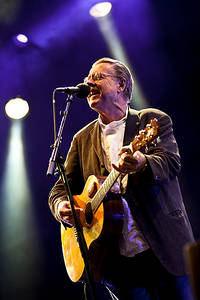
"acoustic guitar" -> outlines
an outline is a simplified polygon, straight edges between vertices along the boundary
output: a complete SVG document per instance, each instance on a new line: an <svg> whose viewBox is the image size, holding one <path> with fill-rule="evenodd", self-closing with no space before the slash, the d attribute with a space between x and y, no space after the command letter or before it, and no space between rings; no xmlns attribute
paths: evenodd
<svg viewBox="0 0 200 300"><path fill-rule="evenodd" d="M87 245L90 263L92 267L94 277L96 281L99 281L101 276L101 265L107 253L106 249L114 247L118 242L119 236L122 230L123 222L123 204L121 200L120 194L109 193L109 191L121 173L113 168L109 175L104 181L99 177L92 175L87 180L84 188L82 194L73 196L74 205L83 209L83 214L80 215L79 219L83 232L84 237ZM74 227L66 228L61 223L61 238L64 261L69 278L74 282L81 280L83 279L85 266L81 253L77 239L77 235ZM133 152L139 150L153 141L157 134L158 125L157 124L157 119L153 119L146 126L133 140L129 146Z"/></svg>

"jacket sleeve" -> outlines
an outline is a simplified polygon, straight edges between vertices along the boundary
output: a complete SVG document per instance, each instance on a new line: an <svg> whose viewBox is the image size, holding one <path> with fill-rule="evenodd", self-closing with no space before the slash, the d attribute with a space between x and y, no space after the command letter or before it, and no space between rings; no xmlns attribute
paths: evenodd
<svg viewBox="0 0 200 300"><path fill-rule="evenodd" d="M81 192L83 185L81 173L80 168L79 156L78 151L78 147L77 143L76 136L74 136L69 150L67 156L65 163L65 170L69 184L71 191L72 194L78 194ZM61 197L66 195L66 192L61 178L59 178L51 190L49 194L48 202L52 213L55 217L57 220L58 218L57 211L57 207L60 202L62 201Z"/></svg>
<svg viewBox="0 0 200 300"><path fill-rule="evenodd" d="M157 118L158 122L158 132L157 136L153 142L149 145L145 153L147 161L147 165L146 170L142 172L135 175L135 182L141 183L142 182L150 182L165 183L169 182L172 178L176 177L180 171L181 167L180 157L178 148L173 132L173 126L171 118L166 114L158 110L153 110L153 112L147 113L141 113L140 125L143 129L147 123L153 118Z"/></svg>

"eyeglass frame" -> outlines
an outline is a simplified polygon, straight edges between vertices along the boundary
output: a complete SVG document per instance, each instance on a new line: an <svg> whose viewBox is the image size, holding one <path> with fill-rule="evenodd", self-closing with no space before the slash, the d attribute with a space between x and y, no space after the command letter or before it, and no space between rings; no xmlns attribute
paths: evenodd
<svg viewBox="0 0 200 300"><path fill-rule="evenodd" d="M100 80L106 79L104 78L111 76L109 77L119 78L119 76L114 75L102 72L96 72L84 78L84 83L85 83L89 82L87 81L91 79L95 82L102 81ZM98 78L95 78L96 77Z"/></svg>

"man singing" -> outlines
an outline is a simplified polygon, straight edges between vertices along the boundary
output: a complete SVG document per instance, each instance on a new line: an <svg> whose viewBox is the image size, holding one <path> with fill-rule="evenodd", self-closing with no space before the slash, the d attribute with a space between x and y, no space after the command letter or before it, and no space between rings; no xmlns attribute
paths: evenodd
<svg viewBox="0 0 200 300"><path fill-rule="evenodd" d="M75 134L65 162L65 170L69 181L72 195L80 195L89 175L103 176L108 175L112 168L116 169L120 174L118 181L123 207L123 225L115 251L105 257L102 269L102 283L106 284L120 300L140 300L144 299L159 300L187 300L191 298L185 270L183 255L183 248L186 243L193 241L193 235L183 202L177 177L181 168L179 151L174 137L171 118L165 113L156 109L144 109L139 111L129 108L133 83L132 75L126 65L119 61L109 58L102 58L94 63L85 81L90 87L90 93L87 98L89 106L98 113L98 118ZM57 220L73 226L73 219L70 206L65 195L65 191L60 178L51 190L49 197L49 204L52 212ZM158 136L153 142L137 151L133 151L129 145L136 135L155 117L158 122ZM78 217L82 211L81 207L75 207Z"/></svg>

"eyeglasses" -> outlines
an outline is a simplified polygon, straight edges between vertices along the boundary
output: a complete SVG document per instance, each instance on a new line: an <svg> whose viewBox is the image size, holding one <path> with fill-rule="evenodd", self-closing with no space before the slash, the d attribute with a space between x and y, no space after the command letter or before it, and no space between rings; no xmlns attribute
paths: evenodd
<svg viewBox="0 0 200 300"><path fill-rule="evenodd" d="M111 74L100 72L96 73L98 72L91 74L88 76L84 78L84 83L86 83L90 80L92 79L95 83L96 82L101 81L101 80L106 78L107 77L113 77L117 78L117 76Z"/></svg>

